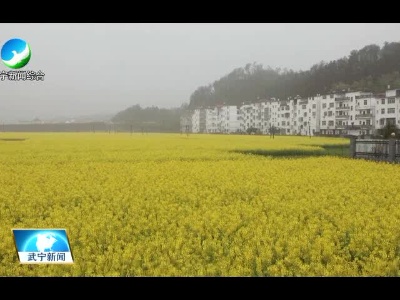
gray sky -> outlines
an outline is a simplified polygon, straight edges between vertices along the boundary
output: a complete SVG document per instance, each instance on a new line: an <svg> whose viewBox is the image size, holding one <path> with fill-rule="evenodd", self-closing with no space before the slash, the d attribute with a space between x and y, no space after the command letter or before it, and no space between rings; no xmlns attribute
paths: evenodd
<svg viewBox="0 0 400 300"><path fill-rule="evenodd" d="M30 120L36 117L47 119L53 116L76 116L109 113L113 114L135 104L143 106L176 107L189 100L191 94L200 86L214 82L234 69L255 62L268 66L300 70L307 70L315 63L334 60L349 55L351 50L357 50L369 44L382 46L384 42L400 42L400 24L369 23L365 24L293 23L249 23L216 24L202 23L173 23L65 24L38 23L4 24L0 25L0 47L9 39L18 37L27 41L31 47L32 55L30 62L22 70L44 71L45 77L44 82L0 81L0 120ZM0 70L10 71L5 65L0 62Z"/></svg>

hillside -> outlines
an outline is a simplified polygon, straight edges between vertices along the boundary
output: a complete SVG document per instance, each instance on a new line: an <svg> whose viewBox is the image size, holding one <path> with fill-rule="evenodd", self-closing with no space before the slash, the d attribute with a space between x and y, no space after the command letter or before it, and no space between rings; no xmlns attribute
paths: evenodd
<svg viewBox="0 0 400 300"><path fill-rule="evenodd" d="M261 98L269 98L273 97L283 99L298 95L305 97L337 91L349 90L359 90L377 92L384 91L388 85L395 87L400 87L400 42L386 43L381 47L374 44L368 45L359 50L353 50L348 56L329 62L321 62L312 66L310 70L295 72L291 70L272 69L271 67L264 68L261 64L254 63L235 70L211 84L197 88L191 95L189 106L191 108L210 105L221 104L239 105L246 101L255 101Z"/></svg>

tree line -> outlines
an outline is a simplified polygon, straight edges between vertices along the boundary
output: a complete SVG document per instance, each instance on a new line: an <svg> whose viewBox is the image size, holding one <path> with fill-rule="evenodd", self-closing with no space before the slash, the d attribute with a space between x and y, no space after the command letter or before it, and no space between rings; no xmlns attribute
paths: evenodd
<svg viewBox="0 0 400 300"><path fill-rule="evenodd" d="M400 43L396 42L389 43L385 42L382 48L375 44L368 45L359 50L353 50L348 56L329 62L321 62L312 66L308 71L296 71L278 68L273 69L269 66L264 69L263 64L249 63L244 67L235 69L230 73L211 84L197 88L190 97L189 108L204 106L212 106L217 104L240 105L244 102L253 102L265 98L275 98L284 99L299 95L303 97L307 97L334 92L341 92L350 90L367 91L377 93L385 91L389 84L392 88L400 87Z"/></svg>
<svg viewBox="0 0 400 300"><path fill-rule="evenodd" d="M180 117L187 107L187 103L178 108L161 108L154 106L142 108L138 103L116 114L111 120L112 122L120 124L119 128L123 128L126 132L130 130L137 132L176 132L180 131Z"/></svg>

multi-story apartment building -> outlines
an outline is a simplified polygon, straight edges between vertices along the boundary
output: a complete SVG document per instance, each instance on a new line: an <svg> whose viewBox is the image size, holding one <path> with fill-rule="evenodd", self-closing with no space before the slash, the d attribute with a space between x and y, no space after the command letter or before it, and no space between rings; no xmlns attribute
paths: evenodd
<svg viewBox="0 0 400 300"><path fill-rule="evenodd" d="M340 135L343 134L347 134L348 127L351 123L352 118L353 118L351 113L352 109L351 101L352 101L350 96L346 96L345 92L342 94L336 94L334 98L335 100L335 133Z"/></svg>
<svg viewBox="0 0 400 300"><path fill-rule="evenodd" d="M290 122L291 124L290 115L290 99L287 100L279 101L278 112L278 119L277 123L278 131L277 133L282 134L290 134Z"/></svg>
<svg viewBox="0 0 400 300"><path fill-rule="evenodd" d="M191 120L192 130L193 133L199 133L200 131L200 113L201 109L194 109L193 111Z"/></svg>
<svg viewBox="0 0 400 300"><path fill-rule="evenodd" d="M249 104L243 104L240 108L240 113L239 111L240 117L240 131L245 133L248 129L253 128L257 128L256 125L256 118L255 120L256 112L256 105L253 103Z"/></svg>
<svg viewBox="0 0 400 300"><path fill-rule="evenodd" d="M206 133L206 114L207 112L205 108L201 108L199 114L199 132L202 133Z"/></svg>
<svg viewBox="0 0 400 300"><path fill-rule="evenodd" d="M378 129L382 128L389 123L395 124L400 127L400 89L387 90L385 94L375 94L367 92L347 92L322 95L318 94L314 97L302 98L298 96L294 98L285 100L273 99L267 99L254 103L244 103L240 107L232 106L222 106L205 109L195 109L192 114L191 123L192 132L224 133L245 132L250 128L255 129L264 134L274 133L279 134L304 135L365 135L376 134Z"/></svg>
<svg viewBox="0 0 400 300"><path fill-rule="evenodd" d="M339 95L332 94L324 95L320 95L318 94L315 98L320 104L321 105L320 116L320 123L321 121L320 128L321 134L334 135L335 133L335 95L336 97Z"/></svg>
<svg viewBox="0 0 400 300"><path fill-rule="evenodd" d="M384 95L379 95L382 97L377 97L376 100L375 115L376 113L375 121L375 125L374 123L376 129L382 129L386 125L390 123L395 124L400 128L400 89L396 89L394 90L387 90Z"/></svg>
<svg viewBox="0 0 400 300"><path fill-rule="evenodd" d="M368 135L374 133L375 113L376 105L376 100L375 96L371 93L359 93L361 94L355 97L355 125L359 127L359 131L356 135L360 134L361 135L367 134Z"/></svg>
<svg viewBox="0 0 400 300"><path fill-rule="evenodd" d="M206 122L205 127L205 132L208 133L215 133L219 132L218 123L219 119L218 121L219 112L220 108L218 107L213 107L211 108L206 108L205 111L206 112L205 117Z"/></svg>
<svg viewBox="0 0 400 300"><path fill-rule="evenodd" d="M292 124L289 134L298 135L313 135L318 134L320 130L319 121L319 114L320 108L319 103L321 102L315 100L315 97L302 98L298 97L291 101L291 111L293 111L292 116Z"/></svg>
<svg viewBox="0 0 400 300"><path fill-rule="evenodd" d="M219 106L218 124L218 132L223 133L235 133L239 131L240 129L240 122L239 118L240 114L240 111L237 106L228 106L225 105L220 107Z"/></svg>
<svg viewBox="0 0 400 300"><path fill-rule="evenodd" d="M264 121L262 133L265 134L270 134L274 130L275 134L279 132L279 125L281 121L280 122L279 112L280 104L278 99L273 98L271 99L267 99L262 101L263 104L261 109L263 110L263 118L264 116L263 123Z"/></svg>

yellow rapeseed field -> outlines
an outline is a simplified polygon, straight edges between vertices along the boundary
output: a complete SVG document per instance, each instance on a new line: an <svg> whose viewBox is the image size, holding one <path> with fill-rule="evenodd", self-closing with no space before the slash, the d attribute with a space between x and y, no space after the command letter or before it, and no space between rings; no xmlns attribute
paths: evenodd
<svg viewBox="0 0 400 300"><path fill-rule="evenodd" d="M96 133L0 133L0 138L23 137L25 141L0 141L0 276L399 276L400 260L400 165L329 156L294 158L241 154L234 150L275 149L301 149L305 151L320 151L323 144L349 144L347 139L328 138L249 136L192 134L188 136L179 134ZM19 263L11 228L66 228L75 262L69 265L28 265Z"/></svg>

